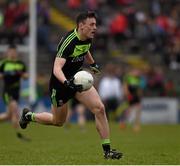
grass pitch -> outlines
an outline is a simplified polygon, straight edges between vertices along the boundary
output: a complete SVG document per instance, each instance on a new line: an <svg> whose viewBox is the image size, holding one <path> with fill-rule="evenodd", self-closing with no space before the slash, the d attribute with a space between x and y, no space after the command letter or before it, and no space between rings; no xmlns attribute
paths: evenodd
<svg viewBox="0 0 180 166"><path fill-rule="evenodd" d="M31 138L30 142L23 141L16 138L15 133L9 123L0 124L0 165L9 165L7 164L16 165L20 164L27 165L27 164L34 165L82 165L122 165L151 165L155 164L158 165L162 164L164 165L169 164L173 165L180 164L180 125L146 125L142 127L142 131L138 133L134 133L130 126L123 130L120 130L117 123L110 123L112 147L120 150L124 153L124 157L119 160L104 160L102 153L101 142L95 128L94 123L88 123L87 128L85 132L80 131L77 125L73 125L68 129L35 124L31 124L26 130L22 130L23 134Z"/></svg>

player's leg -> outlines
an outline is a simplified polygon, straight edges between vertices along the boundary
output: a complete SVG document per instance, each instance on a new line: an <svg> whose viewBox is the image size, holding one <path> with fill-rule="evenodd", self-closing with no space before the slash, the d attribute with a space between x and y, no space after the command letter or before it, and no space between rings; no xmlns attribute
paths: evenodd
<svg viewBox="0 0 180 166"><path fill-rule="evenodd" d="M93 86L90 90L82 92L83 93L77 93L75 97L79 101L83 104L95 115L96 125L97 130L102 140L103 139L109 139L109 128L108 121L106 115L104 106L95 88Z"/></svg>
<svg viewBox="0 0 180 166"><path fill-rule="evenodd" d="M85 109L86 109L84 105L80 103L78 103L75 108L77 112L78 116L78 124L81 129L84 129L85 127L86 120L85 113Z"/></svg>
<svg viewBox="0 0 180 166"><path fill-rule="evenodd" d="M67 104L65 104L60 107L57 107L52 105L51 109L51 113L46 112L36 113L30 111L29 109L25 108L24 108L20 121L19 121L21 128L25 129L26 128L28 123L32 121L35 122L42 124L47 125L61 126L65 123L67 115L68 110L67 108Z"/></svg>
<svg viewBox="0 0 180 166"><path fill-rule="evenodd" d="M51 107L51 113L47 112L36 113L32 112L27 108L24 108L19 123L21 127L21 128L25 129L26 128L28 123L32 121L42 124L47 125L62 126L65 122L67 117L68 109L67 103L70 97L69 96L66 92L67 91L63 91L63 87L60 87L60 91L59 89L50 88L50 93L52 106Z"/></svg>
<svg viewBox="0 0 180 166"><path fill-rule="evenodd" d="M19 129L19 125L18 120L19 122L19 117L18 102L17 103L18 99L18 92L16 90L12 91L14 93L8 93L8 95L6 97L8 96L9 97L5 99L9 99L5 101L7 106L7 112L9 116L9 118L7 119L11 120L14 130L15 128L16 136L19 138L26 141L29 141L30 139L25 137L20 133Z"/></svg>
<svg viewBox="0 0 180 166"><path fill-rule="evenodd" d="M136 132L140 131L140 127L141 129L140 124L141 110L141 103L137 103L134 107L135 113L135 119L134 123L133 130Z"/></svg>
<svg viewBox="0 0 180 166"><path fill-rule="evenodd" d="M68 104L67 103L65 104L64 105L60 107L56 107L52 106L53 120L53 125L58 126L63 126L63 125L66 121L68 113Z"/></svg>
<svg viewBox="0 0 180 166"><path fill-rule="evenodd" d="M94 87L92 87L92 88L88 90L81 93L76 93L75 97L78 100L88 108L95 115L96 127L99 134L102 140L102 144L104 152L104 157L107 158L117 159L121 158L122 154L122 153L115 151L110 150L110 134L108 121L106 115L104 106L99 96L99 95Z"/></svg>
<svg viewBox="0 0 180 166"><path fill-rule="evenodd" d="M17 129L19 128L19 123L18 122L19 118L18 105L16 101L15 100L11 100L8 105L8 109L10 113L11 117L11 121L14 128Z"/></svg>
<svg viewBox="0 0 180 166"><path fill-rule="evenodd" d="M127 111L127 116L126 114L127 118L129 116L131 112L135 112L135 118L133 126L133 130L136 132L138 132L140 129L140 124L141 108L141 100L139 96L135 94L136 95L132 94L131 93L132 98L133 99L129 101L130 106Z"/></svg>
<svg viewBox="0 0 180 166"><path fill-rule="evenodd" d="M11 116L9 109L7 107L6 111L6 112L0 114L0 122L3 121L9 120ZM9 101L9 96L5 93L4 92L2 97L4 101L4 102L6 105L7 106Z"/></svg>
<svg viewBox="0 0 180 166"><path fill-rule="evenodd" d="M0 116L0 122L3 121L5 121L9 119L10 117L10 113L8 112L3 112L5 113L1 113Z"/></svg>
<svg viewBox="0 0 180 166"><path fill-rule="evenodd" d="M71 118L73 113L73 109L72 111L73 107L72 109L71 99L68 103L68 108L67 115L64 127L67 129L69 128L71 124L70 123Z"/></svg>

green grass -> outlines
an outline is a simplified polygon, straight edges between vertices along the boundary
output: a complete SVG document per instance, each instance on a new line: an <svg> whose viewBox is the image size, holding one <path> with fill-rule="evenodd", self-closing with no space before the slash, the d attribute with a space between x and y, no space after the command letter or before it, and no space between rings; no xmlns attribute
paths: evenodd
<svg viewBox="0 0 180 166"><path fill-rule="evenodd" d="M8 123L0 124L0 165L14 164L47 165L68 165L72 164L77 165L100 165L141 165L139 164L145 165L162 164L164 165L169 164L173 165L180 164L180 125L149 125L143 126L142 131L138 133L134 133L130 127L128 127L124 130L120 130L117 123L110 123L111 131L111 136L112 146L120 150L124 153L124 157L119 160L104 160L102 154L101 142L95 128L94 123L88 123L86 132L81 132L76 125L73 125L67 130L60 128L35 124L31 124L23 133L24 134L32 139L31 142L25 142L16 138L14 131Z"/></svg>

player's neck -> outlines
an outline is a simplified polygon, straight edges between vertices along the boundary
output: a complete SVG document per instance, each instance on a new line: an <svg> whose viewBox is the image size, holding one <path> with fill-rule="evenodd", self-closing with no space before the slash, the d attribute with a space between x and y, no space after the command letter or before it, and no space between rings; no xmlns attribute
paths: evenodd
<svg viewBox="0 0 180 166"><path fill-rule="evenodd" d="M18 59L14 57L7 57L8 60L15 61Z"/></svg>
<svg viewBox="0 0 180 166"><path fill-rule="evenodd" d="M85 35L83 35L82 31L80 29L76 29L76 34L79 40L84 41L88 39Z"/></svg>

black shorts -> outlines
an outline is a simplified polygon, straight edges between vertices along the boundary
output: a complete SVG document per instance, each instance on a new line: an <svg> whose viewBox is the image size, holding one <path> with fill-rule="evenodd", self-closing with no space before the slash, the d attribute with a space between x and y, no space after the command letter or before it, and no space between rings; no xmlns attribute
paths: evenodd
<svg viewBox="0 0 180 166"><path fill-rule="evenodd" d="M14 100L18 102L19 100L19 90L13 90L9 91L4 91L3 94L3 99L5 103L5 104L9 104L10 101Z"/></svg>
<svg viewBox="0 0 180 166"><path fill-rule="evenodd" d="M141 101L139 96L137 95L131 94L130 97L128 95L128 103L131 105L137 104L141 102L139 101Z"/></svg>
<svg viewBox="0 0 180 166"><path fill-rule="evenodd" d="M70 101L70 105L73 109L74 108L79 104L81 103L76 99L74 98Z"/></svg>
<svg viewBox="0 0 180 166"><path fill-rule="evenodd" d="M52 86L50 83L49 91L50 89L50 93L51 103L54 105L52 106L59 107L68 102L68 100L74 97L76 92L77 91L74 91L70 89L65 87L63 84L59 83L58 86Z"/></svg>

